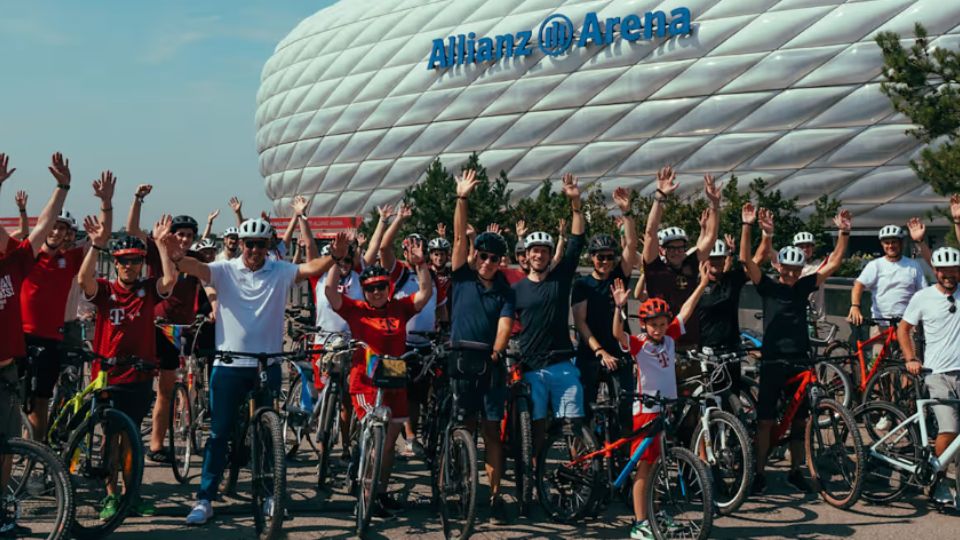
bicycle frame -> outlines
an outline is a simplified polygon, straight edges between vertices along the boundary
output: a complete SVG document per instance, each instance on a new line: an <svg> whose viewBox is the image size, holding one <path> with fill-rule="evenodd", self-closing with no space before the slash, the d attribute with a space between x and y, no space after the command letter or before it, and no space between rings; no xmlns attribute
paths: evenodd
<svg viewBox="0 0 960 540"><path fill-rule="evenodd" d="M890 457L877 452L877 448L894 438L899 439L906 433L907 426L911 424L919 424L920 441L924 442L924 447L928 447L929 436L927 426L925 408L935 405L951 405L955 407L960 405L960 400L952 399L921 399L916 401L917 411L890 431L884 436L870 446L870 457L884 462L894 468L917 476L922 471L923 463L919 462L915 464L902 460ZM940 456L935 456L931 451L927 463L932 469L931 473L936 474L942 472L946 469L945 463L949 464L960 451L960 437L956 437Z"/></svg>
<svg viewBox="0 0 960 540"><path fill-rule="evenodd" d="M781 422L775 426L774 433L774 440L778 441L782 441L791 427L793 420L806 397L808 386L817 382L816 374L814 369L805 369L804 371L790 378L784 385L787 386L794 384L798 384L798 386L789 400L786 412Z"/></svg>
<svg viewBox="0 0 960 540"><path fill-rule="evenodd" d="M614 482L614 487L621 488L624 484L644 453L651 444L659 438L663 449L665 436L664 421L661 415L654 419L627 436L605 445L600 449L578 457L564 464L568 468L572 468L599 457L609 458L618 448L642 438L644 439L633 453L627 463L621 471Z"/></svg>
<svg viewBox="0 0 960 540"><path fill-rule="evenodd" d="M863 341L859 340L856 341L857 348L855 358L857 359L860 376L859 392L865 392L868 382L879 369L881 364L888 357L891 346L897 340L895 327L892 325L885 330ZM883 342L880 352L879 352L873 365L868 373L866 369L867 361L865 354L868 349L873 347L877 342Z"/></svg>
<svg viewBox="0 0 960 540"><path fill-rule="evenodd" d="M69 412L75 415L79 413L88 396L103 390L108 386L107 382L108 380L106 370L100 370L97 376L84 389L67 400L60 413L49 426L46 438L49 441ZM95 407L93 405L84 418L87 418Z"/></svg>

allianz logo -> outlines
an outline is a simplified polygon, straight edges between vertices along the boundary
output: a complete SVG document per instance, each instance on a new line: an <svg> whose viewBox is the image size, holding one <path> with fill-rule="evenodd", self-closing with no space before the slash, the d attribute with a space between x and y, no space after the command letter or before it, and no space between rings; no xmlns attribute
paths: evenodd
<svg viewBox="0 0 960 540"><path fill-rule="evenodd" d="M618 38L631 42L661 38L690 35L692 31L692 16L689 8L679 7L667 13L658 11L608 18L601 20L595 11L587 13L581 26L577 29L570 18L562 14L552 14L542 22L535 37L532 29L490 37L485 36L478 38L474 32L434 39L430 56L427 63L427 69L443 69L455 66L493 62L506 58L514 58L532 55L535 47L548 56L560 56L569 52L572 47L585 47L589 45L604 46L611 44Z"/></svg>

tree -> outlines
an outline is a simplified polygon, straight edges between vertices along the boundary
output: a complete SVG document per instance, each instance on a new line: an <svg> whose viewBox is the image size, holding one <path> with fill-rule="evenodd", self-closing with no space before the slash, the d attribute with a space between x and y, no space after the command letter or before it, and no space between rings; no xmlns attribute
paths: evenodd
<svg viewBox="0 0 960 540"><path fill-rule="evenodd" d="M883 54L885 82L881 83L881 91L890 98L895 110L907 116L916 127L906 131L928 146L923 149L919 158L911 161L911 166L921 180L930 185L936 193L946 196L960 191L960 146L956 143L960 131L960 53L940 48L928 51L929 42L925 28L918 22L915 27L916 40L910 48L905 50L897 33L883 32L877 35L876 40Z"/></svg>

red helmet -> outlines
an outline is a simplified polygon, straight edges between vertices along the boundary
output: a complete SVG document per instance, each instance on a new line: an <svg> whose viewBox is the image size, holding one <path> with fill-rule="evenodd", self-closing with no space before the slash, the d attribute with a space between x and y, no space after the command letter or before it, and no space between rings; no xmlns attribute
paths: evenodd
<svg viewBox="0 0 960 540"><path fill-rule="evenodd" d="M669 304L661 298L649 298L640 305L639 312L639 316L641 320L645 320L659 316L665 316L669 319L672 319L673 317Z"/></svg>

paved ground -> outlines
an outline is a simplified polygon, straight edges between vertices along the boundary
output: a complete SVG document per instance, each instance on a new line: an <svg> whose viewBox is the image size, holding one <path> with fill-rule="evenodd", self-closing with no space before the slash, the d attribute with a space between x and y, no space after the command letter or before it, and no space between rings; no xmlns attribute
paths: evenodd
<svg viewBox="0 0 960 540"><path fill-rule="evenodd" d="M785 471L774 468L769 475L770 490L761 502L749 502L736 518L721 518L715 522L711 536L717 538L844 538L898 539L954 538L960 521L959 516L941 514L928 507L917 493L894 505L874 506L861 503L848 512L837 510L811 496L804 497L777 486L785 485ZM204 528L189 529L182 524L198 482L199 460L195 460L190 487L177 485L170 470L150 464L146 472L146 496L156 500L160 513L152 518L131 518L111 537L122 539L180 540L186 537L192 540L254 538L249 503L241 499L230 499L215 505L216 518ZM284 526L289 539L353 538L352 499L337 490L318 493L312 488L313 468L306 460L309 454L301 453L302 462L290 462L289 467L291 517ZM401 462L390 491L406 502L406 510L395 520L374 523L372 538L413 538L423 540L443 538L438 517L426 502L428 492L426 475L420 462ZM475 538L486 539L513 538L628 538L630 512L620 503L616 503L602 516L577 527L564 526L549 522L538 511L532 519L519 519L509 526L494 527L487 522L487 513L482 511ZM241 494L246 485L241 477Z"/></svg>

